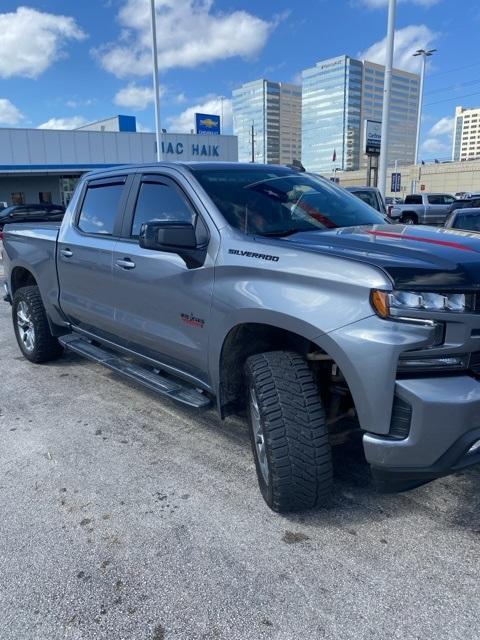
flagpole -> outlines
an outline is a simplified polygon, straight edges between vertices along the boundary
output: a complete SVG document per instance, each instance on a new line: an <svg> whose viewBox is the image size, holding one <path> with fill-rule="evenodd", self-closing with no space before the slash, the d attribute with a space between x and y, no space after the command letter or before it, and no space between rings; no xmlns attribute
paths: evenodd
<svg viewBox="0 0 480 640"><path fill-rule="evenodd" d="M155 109L156 146L156 154L157 162L161 161L163 156L161 146L161 130L160 107L160 90L158 74L158 61L157 44L156 19L155 0L151 0L151 21L152 43L153 81L154 87Z"/></svg>

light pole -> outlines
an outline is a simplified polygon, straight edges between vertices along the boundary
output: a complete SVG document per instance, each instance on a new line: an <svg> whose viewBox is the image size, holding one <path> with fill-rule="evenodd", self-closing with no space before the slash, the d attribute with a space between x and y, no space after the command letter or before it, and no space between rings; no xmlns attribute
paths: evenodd
<svg viewBox="0 0 480 640"><path fill-rule="evenodd" d="M158 74L158 60L157 47L156 24L156 19L155 0L151 0L151 22L152 44L153 80L154 88L155 110L156 148L157 146L156 153L157 162L162 161L161 138L160 102L160 90Z"/></svg>
<svg viewBox="0 0 480 640"><path fill-rule="evenodd" d="M223 123L224 117L224 104L225 96L221 95L223 96L220 96L221 104L221 116L220 129L220 133L223 133L224 129L224 121Z"/></svg>
<svg viewBox="0 0 480 640"><path fill-rule="evenodd" d="M396 10L396 0L389 0L386 48L386 55L383 102L381 136L381 144L378 175L378 187L383 197L385 198L388 155L388 139L390 108L393 60Z"/></svg>
<svg viewBox="0 0 480 640"><path fill-rule="evenodd" d="M418 164L419 160L419 149L420 135L422 111L423 101L424 83L426 66L427 58L431 56L437 49L426 50L420 49L413 54L413 57L422 56L422 61L420 81L418 114L417 125L415 152L415 164Z"/></svg>

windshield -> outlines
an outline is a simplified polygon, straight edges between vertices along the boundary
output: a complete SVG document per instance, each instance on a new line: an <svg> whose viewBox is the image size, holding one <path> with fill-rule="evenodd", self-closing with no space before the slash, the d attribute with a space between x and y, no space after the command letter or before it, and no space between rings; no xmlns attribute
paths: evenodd
<svg viewBox="0 0 480 640"><path fill-rule="evenodd" d="M229 223L234 227L248 234L271 235L286 235L301 231L322 230L361 225L383 224L387 221L385 217L354 196L330 182L307 173L295 173L282 168L260 167L249 169L207 169L197 168L193 169L195 176Z"/></svg>
<svg viewBox="0 0 480 640"><path fill-rule="evenodd" d="M470 214L468 215L464 214L458 216L454 226L459 229L466 230L476 231L480 231L480 213L476 214Z"/></svg>

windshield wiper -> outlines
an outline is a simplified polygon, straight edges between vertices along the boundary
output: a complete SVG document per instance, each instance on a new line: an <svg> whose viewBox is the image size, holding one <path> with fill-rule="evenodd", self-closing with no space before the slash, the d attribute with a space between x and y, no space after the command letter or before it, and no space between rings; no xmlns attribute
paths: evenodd
<svg viewBox="0 0 480 640"><path fill-rule="evenodd" d="M253 235L258 235L264 237L284 237L297 233L301 232L301 230L297 229L289 229L291 230L276 231L268 232L256 233Z"/></svg>

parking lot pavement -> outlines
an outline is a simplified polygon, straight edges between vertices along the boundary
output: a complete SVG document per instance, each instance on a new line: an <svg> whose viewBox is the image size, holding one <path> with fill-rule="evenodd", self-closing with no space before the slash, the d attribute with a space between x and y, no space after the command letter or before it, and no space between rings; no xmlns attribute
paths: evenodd
<svg viewBox="0 0 480 640"><path fill-rule="evenodd" d="M371 486L366 469L350 449L335 455L339 473L331 507L291 517L276 516L265 506L256 485L246 430L240 418L221 423L212 411L197 414L125 382L99 366L70 355L51 365L33 366L23 359L14 342L8 305L0 305L0 639L9 640L106 639L110 640L245 639L367 638L372 639L478 639L480 612L479 562L480 540L480 471L474 470L444 479L410 493L392 496L378 495Z"/></svg>

